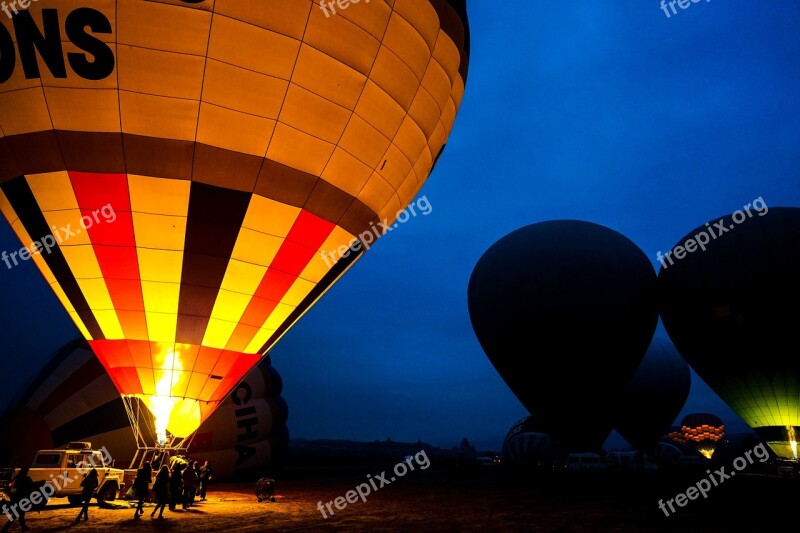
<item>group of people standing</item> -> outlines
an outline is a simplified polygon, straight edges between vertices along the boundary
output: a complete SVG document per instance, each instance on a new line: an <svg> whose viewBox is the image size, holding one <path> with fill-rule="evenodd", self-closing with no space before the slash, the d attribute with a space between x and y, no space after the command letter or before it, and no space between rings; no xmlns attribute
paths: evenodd
<svg viewBox="0 0 800 533"><path fill-rule="evenodd" d="M171 511L175 511L179 503L183 509L187 509L194 503L199 491L200 501L205 500L208 484L212 477L213 471L206 460L202 468L197 461L184 462L180 460L174 460L170 466L162 464L152 485L152 489L155 495L156 505L151 514L152 519L158 511L158 518L163 519L164 509L168 506ZM146 462L138 471L132 486L134 496L138 501L134 518L138 519L144 512L142 508L145 500L148 496L152 479L152 468L150 463Z"/></svg>
<svg viewBox="0 0 800 533"><path fill-rule="evenodd" d="M154 519L157 511L159 519L163 519L163 511L168 506L173 512L180 503L183 509L188 509L199 495L201 501L206 500L208 484L214 472L206 460L202 468L197 461L186 462L175 457L170 466L162 464L153 482L151 464L147 462L138 470L132 486L133 496L138 502L134 516L136 520L144 513L143 506L149 495L151 482L155 497L156 505L151 514ZM81 488L81 508L75 522L88 521L88 506L98 486L98 471L93 467L84 477L80 484ZM18 503L28 498L34 490L34 484L28 473L30 469L26 467L21 469L11 484L13 488L12 504ZM24 532L30 530L25 521L25 506L14 507L17 517L11 517L0 531L2 533L7 532L14 522L18 522Z"/></svg>

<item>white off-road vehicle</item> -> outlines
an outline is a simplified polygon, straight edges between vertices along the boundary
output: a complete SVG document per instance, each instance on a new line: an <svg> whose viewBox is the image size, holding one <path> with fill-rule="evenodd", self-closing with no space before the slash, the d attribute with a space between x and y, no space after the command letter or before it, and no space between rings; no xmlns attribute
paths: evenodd
<svg viewBox="0 0 800 533"><path fill-rule="evenodd" d="M66 497L73 506L81 503L82 488L81 483L87 473L94 467L98 472L98 484L94 496L98 501L110 501L115 499L122 484L124 470L112 468L113 462L105 447L94 451L90 442L72 442L64 449L40 450L36 456L28 474L37 490L48 496L43 503L54 497ZM0 483L0 488L7 488L8 483L16 476L20 469L16 468L4 473L3 479ZM52 488L42 488L46 483Z"/></svg>

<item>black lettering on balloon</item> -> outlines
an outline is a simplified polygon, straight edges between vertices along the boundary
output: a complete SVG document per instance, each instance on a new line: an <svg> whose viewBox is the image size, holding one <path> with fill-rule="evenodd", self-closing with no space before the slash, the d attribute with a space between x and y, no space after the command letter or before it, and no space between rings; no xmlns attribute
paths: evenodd
<svg viewBox="0 0 800 533"><path fill-rule="evenodd" d="M27 79L33 79L41 77L36 54L37 50L52 75L56 78L67 78L66 69L63 54L57 9L41 9L44 33L39 30L29 11L21 11L13 17L13 24L16 34L21 62Z"/></svg>
<svg viewBox="0 0 800 533"><path fill-rule="evenodd" d="M0 24L0 84L8 81L13 73L16 62L16 50L14 46L13 38L5 27Z"/></svg>
<svg viewBox="0 0 800 533"><path fill-rule="evenodd" d="M94 61L89 61L84 53L71 52L67 54L69 63L75 73L87 80L100 80L106 78L114 71L115 59L112 49L104 42L86 31L87 26L94 33L101 33L108 34L112 33L111 23L102 12L91 8L83 7L73 11L67 16L65 27L68 38L77 47L94 56Z"/></svg>
<svg viewBox="0 0 800 533"><path fill-rule="evenodd" d="M245 407L238 409L235 410L235 414L237 418L239 417L256 414L256 409L252 406L248 406L250 407Z"/></svg>
<svg viewBox="0 0 800 533"><path fill-rule="evenodd" d="M240 406L245 404L249 402L252 396L252 390L247 382L242 382L231 394L231 399L233 403ZM241 398L239 395L239 391L243 391L244 393Z"/></svg>
<svg viewBox="0 0 800 533"><path fill-rule="evenodd" d="M258 437L258 431L252 428L258 424L258 418L251 418L243 420L237 420L237 427L240 429L245 429L245 433L237 435L237 442L241 442Z"/></svg>

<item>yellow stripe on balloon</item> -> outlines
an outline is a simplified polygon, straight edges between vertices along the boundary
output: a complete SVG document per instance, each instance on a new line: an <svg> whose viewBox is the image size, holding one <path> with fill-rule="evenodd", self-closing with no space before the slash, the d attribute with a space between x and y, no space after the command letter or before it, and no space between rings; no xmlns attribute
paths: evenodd
<svg viewBox="0 0 800 533"><path fill-rule="evenodd" d="M279 303L269 316L262 329L272 329L277 330L295 309L295 306L288 305L284 303Z"/></svg>
<svg viewBox="0 0 800 533"><path fill-rule="evenodd" d="M247 353L257 353L262 347L274 334L276 330L274 329L269 329L261 328L250 343L244 351Z"/></svg>
<svg viewBox="0 0 800 533"><path fill-rule="evenodd" d="M298 277L281 300L281 303L294 307L297 307L306 297L316 285L316 284ZM312 262L316 261L316 255L312 258Z"/></svg>
<svg viewBox="0 0 800 533"><path fill-rule="evenodd" d="M202 344L207 347L223 349L225 348L233 333L238 323L212 317L209 320ZM224 297L222 293L218 297L217 302L223 301L224 302L220 309L224 309L229 303L226 298L232 298L232 293L228 293ZM236 305L237 312L241 306L241 310L239 316L243 313L247 304L245 301L244 306ZM245 297L246 301L249 302L249 298ZM237 304L241 304L240 300Z"/></svg>
<svg viewBox="0 0 800 533"><path fill-rule="evenodd" d="M67 171L31 175L27 176L27 182L42 212L65 210L78 210L79 206L76 198Z"/></svg>
<svg viewBox="0 0 800 533"><path fill-rule="evenodd" d="M286 237L293 226L301 211L300 208L281 203L258 195L253 195L243 222L242 226L259 232L280 237Z"/></svg>
<svg viewBox="0 0 800 533"><path fill-rule="evenodd" d="M146 213L187 217L191 183L190 181L159 178L134 175L128 175L129 191L132 211L139 213Z"/></svg>
<svg viewBox="0 0 800 533"><path fill-rule="evenodd" d="M161 250L155 250L142 248L138 248L137 252L139 267L140 277L142 281L149 281L179 284L182 273L183 251ZM147 303L145 300L145 309L148 309Z"/></svg>

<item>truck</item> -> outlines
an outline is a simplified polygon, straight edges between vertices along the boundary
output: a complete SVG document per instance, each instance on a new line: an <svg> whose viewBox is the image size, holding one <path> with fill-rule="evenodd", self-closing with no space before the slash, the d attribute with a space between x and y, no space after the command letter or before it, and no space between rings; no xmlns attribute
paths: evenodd
<svg viewBox="0 0 800 533"><path fill-rule="evenodd" d="M45 495L43 506L53 497L61 498L66 497L72 506L82 503L82 488L80 484L86 474L93 468L97 470L99 483L93 496L98 502L115 500L122 485L124 471L113 467L113 461L105 447L94 451L90 442L72 442L64 449L48 449L38 451L28 473L34 484L35 490ZM9 484L19 472L19 468L4 470L0 475L0 490L7 493L10 489ZM50 488L43 488L46 483Z"/></svg>

